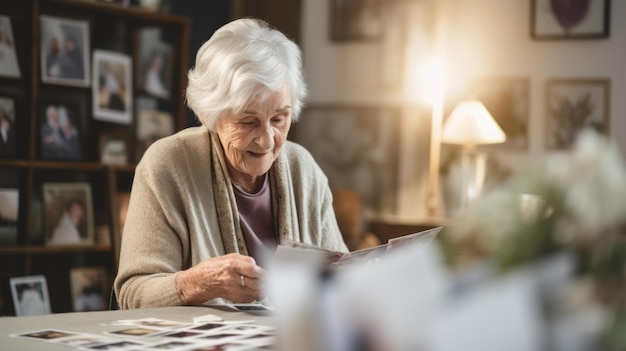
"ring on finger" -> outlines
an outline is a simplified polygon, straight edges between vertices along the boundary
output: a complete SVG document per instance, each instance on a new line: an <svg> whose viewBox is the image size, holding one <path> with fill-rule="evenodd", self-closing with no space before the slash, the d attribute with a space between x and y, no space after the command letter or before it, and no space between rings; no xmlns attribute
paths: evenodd
<svg viewBox="0 0 626 351"><path fill-rule="evenodd" d="M240 275L240 283L242 287L245 287L246 286L245 281L245 277L242 275Z"/></svg>

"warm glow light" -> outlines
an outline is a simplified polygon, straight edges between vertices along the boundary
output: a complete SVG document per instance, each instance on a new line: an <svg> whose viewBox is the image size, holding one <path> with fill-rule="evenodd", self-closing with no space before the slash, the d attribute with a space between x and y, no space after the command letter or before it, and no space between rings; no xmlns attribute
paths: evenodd
<svg viewBox="0 0 626 351"><path fill-rule="evenodd" d="M486 108L479 100L467 100L460 103L453 111L443 126L442 137L443 142L470 146L480 144L502 143L506 140L506 136L500 127Z"/></svg>
<svg viewBox="0 0 626 351"><path fill-rule="evenodd" d="M443 103L443 98L444 94L446 77L445 76L445 71L443 61L439 58L434 57L427 60L421 67L420 74L422 83L421 87L422 97L425 102L432 106Z"/></svg>
<svg viewBox="0 0 626 351"><path fill-rule="evenodd" d="M430 143L430 153L429 162L426 206L429 217L435 217L438 213L439 205L437 199L438 195L438 191L441 138L441 132L443 117L445 82L446 79L444 66L442 60L438 58L432 58L424 63L421 68L422 86L421 90L424 101L432 106L431 134Z"/></svg>

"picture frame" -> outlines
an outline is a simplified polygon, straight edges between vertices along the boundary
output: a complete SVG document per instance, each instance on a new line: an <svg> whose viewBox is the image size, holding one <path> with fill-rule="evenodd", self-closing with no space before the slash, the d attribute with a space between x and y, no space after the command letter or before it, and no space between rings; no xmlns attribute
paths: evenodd
<svg viewBox="0 0 626 351"><path fill-rule="evenodd" d="M313 156L328 177L331 188L346 188L355 190L363 199L364 216L385 213L395 213L397 206L397 196L398 180L396 176L399 172L400 164L400 133L402 114L402 108L394 105L312 104L305 108L299 121L293 125L290 134L290 139L305 147Z"/></svg>
<svg viewBox="0 0 626 351"><path fill-rule="evenodd" d="M138 162L150 145L159 139L174 134L174 123L173 116L169 113L161 111L151 110L141 110L138 114L136 152L136 161Z"/></svg>
<svg viewBox="0 0 626 351"><path fill-rule="evenodd" d="M378 0L330 0L330 37L332 42L371 41L376 41L381 38L383 30L381 11L382 2Z"/></svg>
<svg viewBox="0 0 626 351"><path fill-rule="evenodd" d="M172 46L160 40L161 32L161 28L144 28L139 31L138 36L138 51L136 55L136 73L135 77L136 89L151 96L163 99L169 99L170 95L169 87L172 80Z"/></svg>
<svg viewBox="0 0 626 351"><path fill-rule="evenodd" d="M45 207L44 221L46 245L93 245L95 241L94 236L92 193L90 183L76 182L78 183L44 183L43 187L44 209Z"/></svg>
<svg viewBox="0 0 626 351"><path fill-rule="evenodd" d="M82 160L83 156L81 128L81 124L82 118L79 114L79 108L73 104L62 102L47 102L40 105L39 111L39 141L41 158L47 160L54 160L77 161Z"/></svg>
<svg viewBox="0 0 626 351"><path fill-rule="evenodd" d="M17 144L16 115L16 105L15 98L5 95L0 95L0 159L5 158L15 158L17 155Z"/></svg>
<svg viewBox="0 0 626 351"><path fill-rule="evenodd" d="M109 283L106 269L102 266L95 266L93 267L78 267L70 269L70 276L71 292L73 307L73 311L78 312L106 310L108 306Z"/></svg>
<svg viewBox="0 0 626 351"><path fill-rule="evenodd" d="M0 246L12 246L17 244L17 237L19 213L19 189L15 188L0 188Z"/></svg>
<svg viewBox="0 0 626 351"><path fill-rule="evenodd" d="M553 150L568 149L574 142L580 131L585 128L591 128L604 135L609 135L610 107L610 79L551 79L546 81L546 147Z"/></svg>
<svg viewBox="0 0 626 351"><path fill-rule="evenodd" d="M48 291L46 278L42 275L31 275L33 276L16 277L10 278L10 283L12 295L16 316L26 316L47 314L51 313L50 302Z"/></svg>
<svg viewBox="0 0 626 351"><path fill-rule="evenodd" d="M94 83L92 88L93 94L92 98L93 104L93 119L120 124L131 124L132 120L133 103L132 96L132 76L131 57L125 54L111 51L101 50L95 50L93 56L94 67L93 72L93 79Z"/></svg>
<svg viewBox="0 0 626 351"><path fill-rule="evenodd" d="M90 83L90 40L89 25L88 21L40 15L41 34L41 78L43 83L88 87Z"/></svg>
<svg viewBox="0 0 626 351"><path fill-rule="evenodd" d="M15 47L15 43L10 16L6 15L0 15L0 77L15 78L21 78L21 74L19 64Z"/></svg>
<svg viewBox="0 0 626 351"><path fill-rule="evenodd" d="M482 102L506 135L506 140L504 143L482 146L488 148L497 148L515 150L526 150L529 148L530 98L530 79L527 77L477 77L470 82L467 91L467 95L475 98Z"/></svg>
<svg viewBox="0 0 626 351"><path fill-rule="evenodd" d="M601 0L587 1L583 0L565 1L537 0L531 0L531 37L536 40L593 39L609 38L610 18L610 0Z"/></svg>
<svg viewBox="0 0 626 351"><path fill-rule="evenodd" d="M130 156L129 158L130 150L130 138L126 133L118 132L112 132L110 133L104 133L100 135L99 145L100 155L100 162L107 165L125 165L129 164Z"/></svg>

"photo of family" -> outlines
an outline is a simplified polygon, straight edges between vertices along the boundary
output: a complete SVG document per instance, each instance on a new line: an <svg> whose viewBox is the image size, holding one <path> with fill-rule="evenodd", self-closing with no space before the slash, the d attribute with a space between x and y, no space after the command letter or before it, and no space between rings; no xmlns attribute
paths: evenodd
<svg viewBox="0 0 626 351"><path fill-rule="evenodd" d="M131 60L130 56L115 52L100 50L95 50L93 58L94 62L93 81L94 79L93 94L93 115L95 119L109 122L125 124L130 124L132 120L132 109Z"/></svg>
<svg viewBox="0 0 626 351"><path fill-rule="evenodd" d="M43 159L54 160L81 160L82 154L79 129L77 127L78 119L76 109L64 104L47 104L42 106L42 120L40 126L40 133L41 155Z"/></svg>
<svg viewBox="0 0 626 351"><path fill-rule="evenodd" d="M92 201L91 186L87 183L45 183L43 186L43 191L45 207L45 217L46 243L50 245L94 244Z"/></svg>
<svg viewBox="0 0 626 351"><path fill-rule="evenodd" d="M90 69L89 50L89 39L88 23L84 21L65 19L47 16L40 16L41 28L41 63L42 81L48 83L83 86L88 86L90 82L89 67Z"/></svg>

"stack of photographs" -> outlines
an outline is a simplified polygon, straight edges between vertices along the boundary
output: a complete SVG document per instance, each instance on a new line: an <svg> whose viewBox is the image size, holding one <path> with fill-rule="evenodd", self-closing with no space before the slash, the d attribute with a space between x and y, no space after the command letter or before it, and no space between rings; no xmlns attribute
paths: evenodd
<svg viewBox="0 0 626 351"><path fill-rule="evenodd" d="M187 323L157 318L146 318L133 320L120 320L102 324L109 330L98 334L52 329L39 330L10 336L64 345L81 350L169 350L191 351L272 350L275 346L275 328L270 326L256 325L253 320L243 321L216 321L200 323Z"/></svg>

